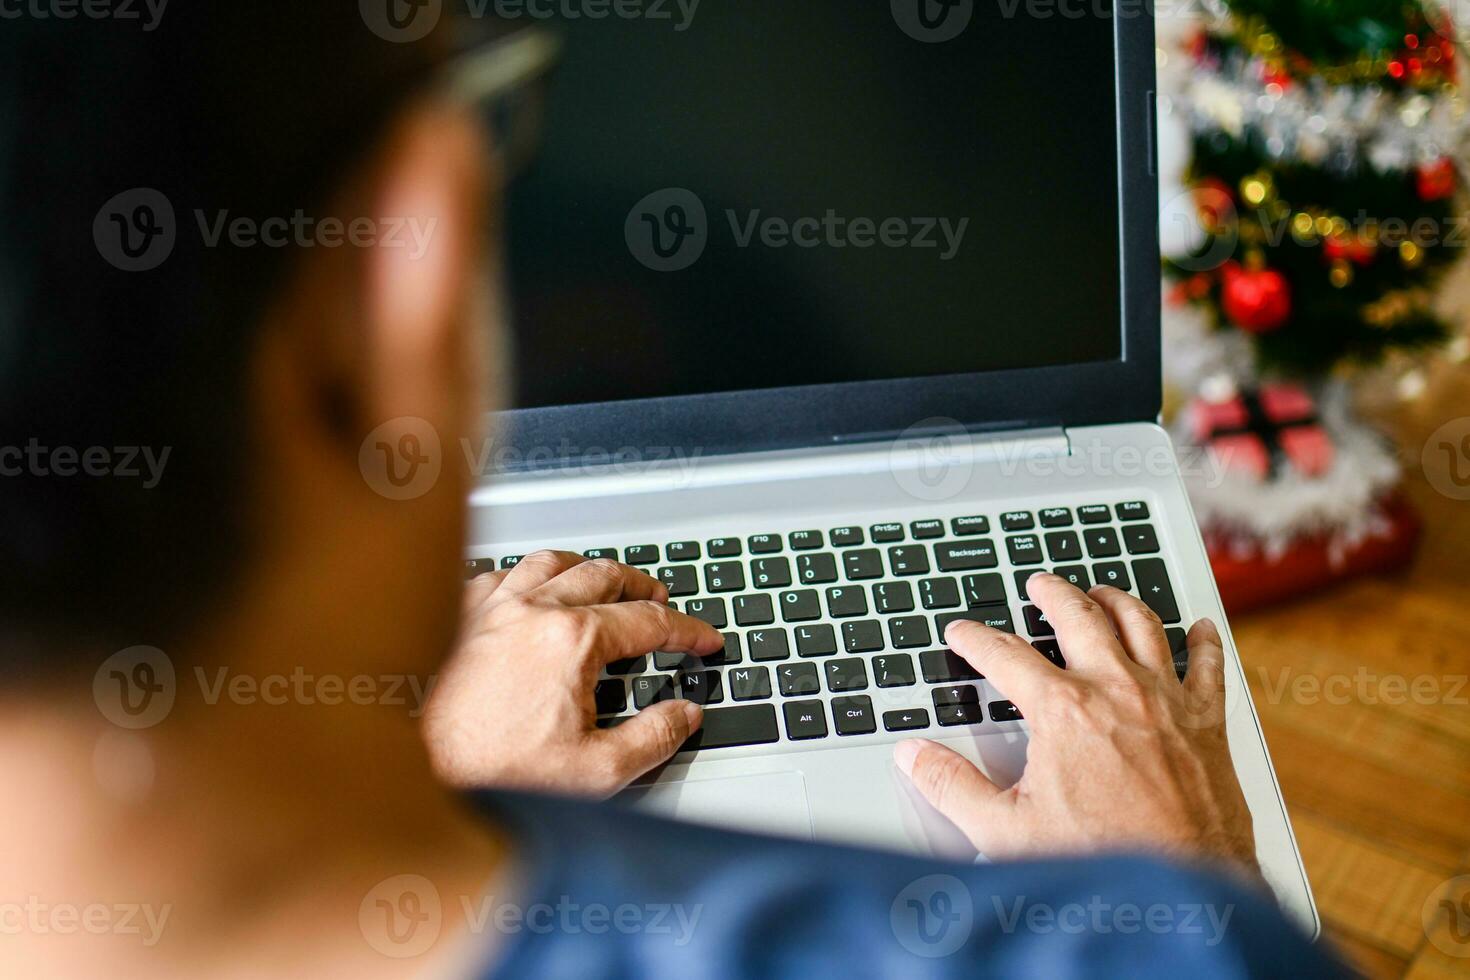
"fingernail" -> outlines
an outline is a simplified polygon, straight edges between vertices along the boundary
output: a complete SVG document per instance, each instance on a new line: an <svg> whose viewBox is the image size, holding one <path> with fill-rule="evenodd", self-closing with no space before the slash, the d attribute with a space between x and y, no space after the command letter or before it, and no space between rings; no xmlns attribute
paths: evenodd
<svg viewBox="0 0 1470 980"><path fill-rule="evenodd" d="M923 746L923 739L910 739L899 743L895 746L893 758L896 765L906 776L910 775L915 761Z"/></svg>
<svg viewBox="0 0 1470 980"><path fill-rule="evenodd" d="M702 707L691 701L684 701L683 708L689 726L691 730L698 726L702 719Z"/></svg>
<svg viewBox="0 0 1470 980"><path fill-rule="evenodd" d="M1038 571L1029 576L1027 580L1028 585L1039 578L1050 577L1049 573L1042 571Z"/></svg>
<svg viewBox="0 0 1470 980"><path fill-rule="evenodd" d="M1197 625L1203 626L1216 635L1219 636L1219 631L1217 626L1212 619L1206 617L1198 621Z"/></svg>
<svg viewBox="0 0 1470 980"><path fill-rule="evenodd" d="M962 636L963 632L979 628L983 625L969 620L955 620L948 625L945 630L944 639L948 642L950 637L960 635Z"/></svg>

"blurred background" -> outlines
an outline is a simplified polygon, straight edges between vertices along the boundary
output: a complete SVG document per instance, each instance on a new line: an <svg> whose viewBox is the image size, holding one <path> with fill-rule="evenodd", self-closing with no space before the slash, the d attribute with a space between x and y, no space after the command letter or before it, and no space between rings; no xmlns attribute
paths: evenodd
<svg viewBox="0 0 1470 980"><path fill-rule="evenodd" d="M1449 7L1389 0L1233 0L1205 6L1160 2L1158 53L1167 412L1328 936L1368 976L1470 976L1470 338L1470 271L1463 260L1470 237L1464 190L1469 119L1462 93L1465 18Z"/></svg>

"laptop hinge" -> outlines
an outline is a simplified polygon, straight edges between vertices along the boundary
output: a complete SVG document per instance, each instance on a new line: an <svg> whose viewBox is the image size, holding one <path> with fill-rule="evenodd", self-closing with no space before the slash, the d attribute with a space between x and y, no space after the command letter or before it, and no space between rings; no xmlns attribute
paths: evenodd
<svg viewBox="0 0 1470 980"><path fill-rule="evenodd" d="M665 459L600 461L595 465L576 463L554 470L491 476L470 498L474 506L491 506L615 495L636 494L888 471L921 473L942 466L1011 463L1071 455L1069 435L1060 426L998 433L971 433L960 430L912 431L892 440L859 444L704 457L674 453Z"/></svg>

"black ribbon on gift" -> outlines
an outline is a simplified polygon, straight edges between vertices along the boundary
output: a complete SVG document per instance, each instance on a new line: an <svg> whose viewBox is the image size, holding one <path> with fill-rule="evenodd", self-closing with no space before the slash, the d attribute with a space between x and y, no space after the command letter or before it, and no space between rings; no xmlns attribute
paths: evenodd
<svg viewBox="0 0 1470 980"><path fill-rule="evenodd" d="M1320 424L1320 418L1315 412L1297 419L1282 421L1271 419L1262 405L1258 389L1251 388L1240 391L1238 396L1246 410L1247 420L1243 426L1212 429L1208 441L1227 436L1252 435L1260 439L1266 451L1267 461L1267 479L1275 479L1283 467L1291 462L1281 442L1281 435L1288 430Z"/></svg>

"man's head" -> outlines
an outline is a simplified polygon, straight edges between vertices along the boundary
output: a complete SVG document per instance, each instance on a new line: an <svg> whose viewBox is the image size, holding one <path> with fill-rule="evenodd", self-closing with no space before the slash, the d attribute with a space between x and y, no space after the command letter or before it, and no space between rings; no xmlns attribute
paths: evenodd
<svg viewBox="0 0 1470 980"><path fill-rule="evenodd" d="M300 646L331 630L365 664L414 652L396 647L417 636L420 651L439 650L453 631L466 469L445 464L432 488L408 501L372 478L372 457L407 468L430 446L401 439L432 432L446 461L480 416L485 326L473 300L494 282L482 249L489 158L469 115L435 98L434 80L449 51L443 27L407 44L383 39L353 3L310 0L286 4L176 4L149 29L128 20L22 16L0 29L0 531L0 671L41 675L128 645L185 643L251 611L271 610L282 646Z"/></svg>

